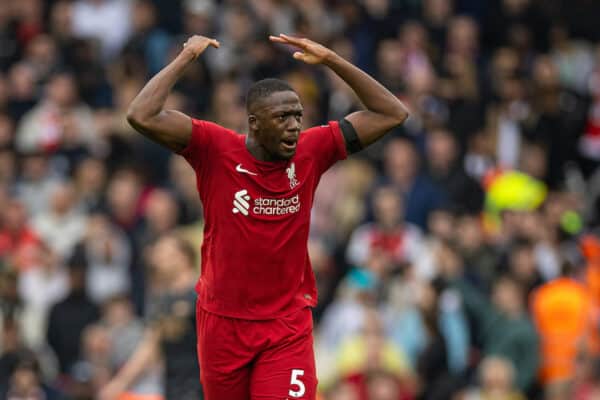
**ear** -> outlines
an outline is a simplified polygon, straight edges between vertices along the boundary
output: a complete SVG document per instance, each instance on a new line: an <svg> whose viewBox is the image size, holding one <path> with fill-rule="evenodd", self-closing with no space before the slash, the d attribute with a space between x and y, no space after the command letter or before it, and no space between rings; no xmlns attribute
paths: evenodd
<svg viewBox="0 0 600 400"><path fill-rule="evenodd" d="M248 117L248 126L250 131L253 132L257 131L259 128L259 122L257 118L254 114L249 114Z"/></svg>

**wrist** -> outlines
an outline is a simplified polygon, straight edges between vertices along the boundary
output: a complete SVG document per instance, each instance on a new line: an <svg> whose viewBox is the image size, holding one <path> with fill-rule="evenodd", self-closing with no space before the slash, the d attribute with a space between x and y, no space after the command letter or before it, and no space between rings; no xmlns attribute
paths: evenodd
<svg viewBox="0 0 600 400"><path fill-rule="evenodd" d="M200 54L195 54L195 53L192 49L183 47L185 48L180 52L179 57L188 62L191 62L195 60L199 55Z"/></svg>
<svg viewBox="0 0 600 400"><path fill-rule="evenodd" d="M338 54L331 50L329 50L328 54L325 56L322 62L323 65L330 67L336 64L341 60L344 60Z"/></svg>

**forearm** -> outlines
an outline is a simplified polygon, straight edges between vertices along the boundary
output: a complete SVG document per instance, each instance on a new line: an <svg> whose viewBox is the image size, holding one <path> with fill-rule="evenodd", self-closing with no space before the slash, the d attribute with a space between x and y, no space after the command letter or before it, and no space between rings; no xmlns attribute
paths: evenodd
<svg viewBox="0 0 600 400"><path fill-rule="evenodd" d="M158 342L157 333L153 331L147 332L142 342L131 356L131 357L122 367L114 378L112 383L124 389L130 387L141 374L149 365L153 365L153 361L158 357Z"/></svg>
<svg viewBox="0 0 600 400"><path fill-rule="evenodd" d="M399 99L382 85L369 75L343 58L332 52L332 53L323 63L332 70L351 87L367 110L379 114L383 117L389 118L395 121L399 124L405 120L409 113Z"/></svg>
<svg viewBox="0 0 600 400"><path fill-rule="evenodd" d="M183 50L175 59L152 78L144 87L132 102L129 107L128 116L138 120L142 120L147 118L151 118L159 114L162 110L170 91L174 85L182 75L186 68L195 58L194 54L190 51Z"/></svg>

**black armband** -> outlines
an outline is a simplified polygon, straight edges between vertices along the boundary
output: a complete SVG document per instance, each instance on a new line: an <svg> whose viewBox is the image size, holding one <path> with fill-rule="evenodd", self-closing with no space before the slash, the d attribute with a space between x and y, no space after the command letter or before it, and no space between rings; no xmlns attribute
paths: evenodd
<svg viewBox="0 0 600 400"><path fill-rule="evenodd" d="M345 139L346 149L349 155L358 152L363 149L363 147L353 126L349 121L344 118L339 121L339 126Z"/></svg>

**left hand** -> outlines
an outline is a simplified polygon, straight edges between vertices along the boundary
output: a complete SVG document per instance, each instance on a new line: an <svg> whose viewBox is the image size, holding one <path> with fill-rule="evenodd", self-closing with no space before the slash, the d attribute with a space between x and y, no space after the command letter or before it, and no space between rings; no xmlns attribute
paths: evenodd
<svg viewBox="0 0 600 400"><path fill-rule="evenodd" d="M270 40L273 42L292 45L302 50L294 52L293 57L298 60L300 60L308 64L322 64L336 54L331 50L315 42L305 38L298 38L289 36L281 33L279 36L269 36Z"/></svg>

